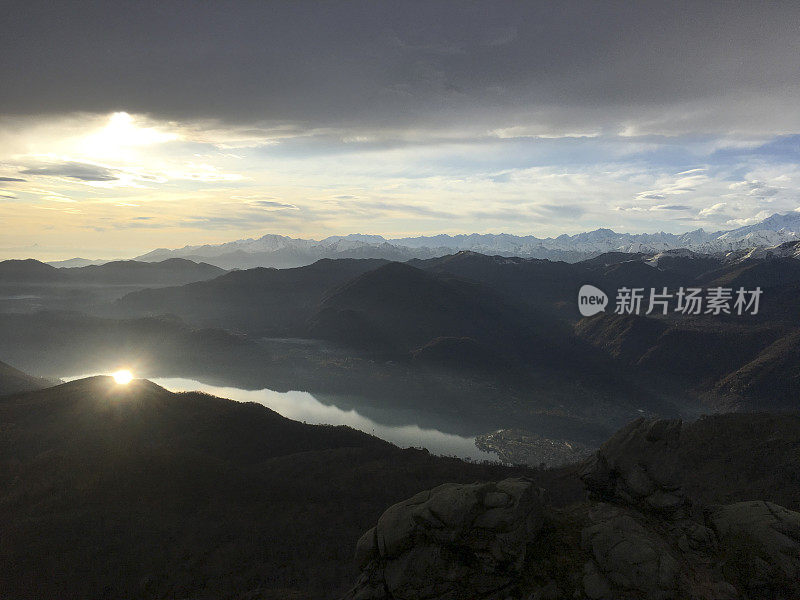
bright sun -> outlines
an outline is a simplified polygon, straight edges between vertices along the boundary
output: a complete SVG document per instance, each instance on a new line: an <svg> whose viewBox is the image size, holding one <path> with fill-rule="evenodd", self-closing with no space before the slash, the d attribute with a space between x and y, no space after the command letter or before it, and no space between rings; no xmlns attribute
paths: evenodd
<svg viewBox="0 0 800 600"><path fill-rule="evenodd" d="M113 373L113 377L116 383L122 385L128 384L133 378L132 373L128 370L120 370Z"/></svg>

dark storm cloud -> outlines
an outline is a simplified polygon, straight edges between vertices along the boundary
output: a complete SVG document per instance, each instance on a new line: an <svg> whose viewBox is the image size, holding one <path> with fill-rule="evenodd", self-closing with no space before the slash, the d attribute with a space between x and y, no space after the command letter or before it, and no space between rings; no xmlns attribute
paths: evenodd
<svg viewBox="0 0 800 600"><path fill-rule="evenodd" d="M26 180L21 178L9 177L0 177L0 182L25 182Z"/></svg>
<svg viewBox="0 0 800 600"><path fill-rule="evenodd" d="M119 179L117 172L115 170L100 166L86 163L72 162L64 162L60 163L53 163L27 168L20 171L24 174L33 175L60 177L90 182L93 181L114 181Z"/></svg>
<svg viewBox="0 0 800 600"><path fill-rule="evenodd" d="M232 122L288 122L314 126L402 127L466 123L495 126L543 118L566 127L591 122L600 126L650 109L662 112L686 102L717 108L724 127L726 103L737 97L740 110L758 111L746 98L764 94L777 101L793 99L800 73L797 3L701 2L686 2L164 2L13 2L4 4L4 34L0 42L1 114L31 114L123 110L176 119L217 118Z"/></svg>

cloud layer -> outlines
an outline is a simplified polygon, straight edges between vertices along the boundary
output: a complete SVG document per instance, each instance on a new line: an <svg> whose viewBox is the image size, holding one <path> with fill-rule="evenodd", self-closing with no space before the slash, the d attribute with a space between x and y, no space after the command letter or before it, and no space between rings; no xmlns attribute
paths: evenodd
<svg viewBox="0 0 800 600"><path fill-rule="evenodd" d="M140 253L155 247L219 241L271 232L315 237L359 231L397 236L417 234L502 231L543 236L607 227L630 231L720 229L800 206L800 35L800 7L797 3L707 2L423 2L164 2L42 3L6 2L4 35L0 39L0 219L6 248L27 248L36 241L40 252L104 256Z"/></svg>
<svg viewBox="0 0 800 600"><path fill-rule="evenodd" d="M169 119L218 119L229 122L290 124L295 127L343 127L371 130L462 127L467 121L482 128L509 128L542 134L623 128L632 133L740 129L798 130L796 111L775 112L775 106L792 106L800 79L798 22L800 13L797 3L707 2L480 2L368 2L118 2L68 4L9 2L0 50L0 76L6 85L0 100L0 112L7 114L129 111Z"/></svg>

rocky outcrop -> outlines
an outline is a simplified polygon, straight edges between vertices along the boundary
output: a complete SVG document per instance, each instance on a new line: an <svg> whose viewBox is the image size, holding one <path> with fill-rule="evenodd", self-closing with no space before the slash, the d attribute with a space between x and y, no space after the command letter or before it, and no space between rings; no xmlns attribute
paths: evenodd
<svg viewBox="0 0 800 600"><path fill-rule="evenodd" d="M650 598L672 597L675 591L680 567L668 541L647 527L640 515L604 504L596 507L590 513L591 524L582 530L581 547L592 556L585 567L586 573L597 573L608 584L594 593L591 589L586 592L590 597L601 598L609 596L611 586L627 591L640 593L643 597Z"/></svg>
<svg viewBox="0 0 800 600"><path fill-rule="evenodd" d="M528 542L536 537L544 522L544 513L538 490L530 481L523 479L508 479L497 483L464 485L446 484L424 492L391 507L380 517L376 526L364 534L357 544L356 560L364 571L356 586L345 598L351 600L420 600L430 598L505 598L501 592L519 577L524 564Z"/></svg>
<svg viewBox="0 0 800 600"><path fill-rule="evenodd" d="M797 587L800 580L800 514L769 502L753 501L713 507L707 511L708 519L717 533L726 552L744 563L743 567L750 568L739 577L749 593L758 596L770 593L776 587L785 591L798 593Z"/></svg>
<svg viewBox="0 0 800 600"><path fill-rule="evenodd" d="M682 483L683 471L678 452L682 439L682 422L637 420L615 434L580 471L589 493L588 502L558 511L543 504L541 492L527 479L511 479L492 484L445 485L417 495L388 509L375 525L358 543L356 557L363 574L345 600L536 600L581 599L602 600L787 600L800 598L800 514L764 500L705 506L686 492Z"/></svg>
<svg viewBox="0 0 800 600"><path fill-rule="evenodd" d="M662 420L656 421L640 418L626 426L609 439L585 465L581 477L592 497L596 499L622 503L633 506L675 514L685 511L690 504L682 489L678 449L680 445L682 422L678 420Z"/></svg>

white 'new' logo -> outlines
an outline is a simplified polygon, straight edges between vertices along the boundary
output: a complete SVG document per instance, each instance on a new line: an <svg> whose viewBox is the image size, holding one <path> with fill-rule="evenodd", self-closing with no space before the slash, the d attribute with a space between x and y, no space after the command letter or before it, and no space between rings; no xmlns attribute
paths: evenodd
<svg viewBox="0 0 800 600"><path fill-rule="evenodd" d="M592 285L586 284L580 288L578 295L578 307L581 314L586 317L592 316L600 312L604 311L608 303L608 297L603 291Z"/></svg>

